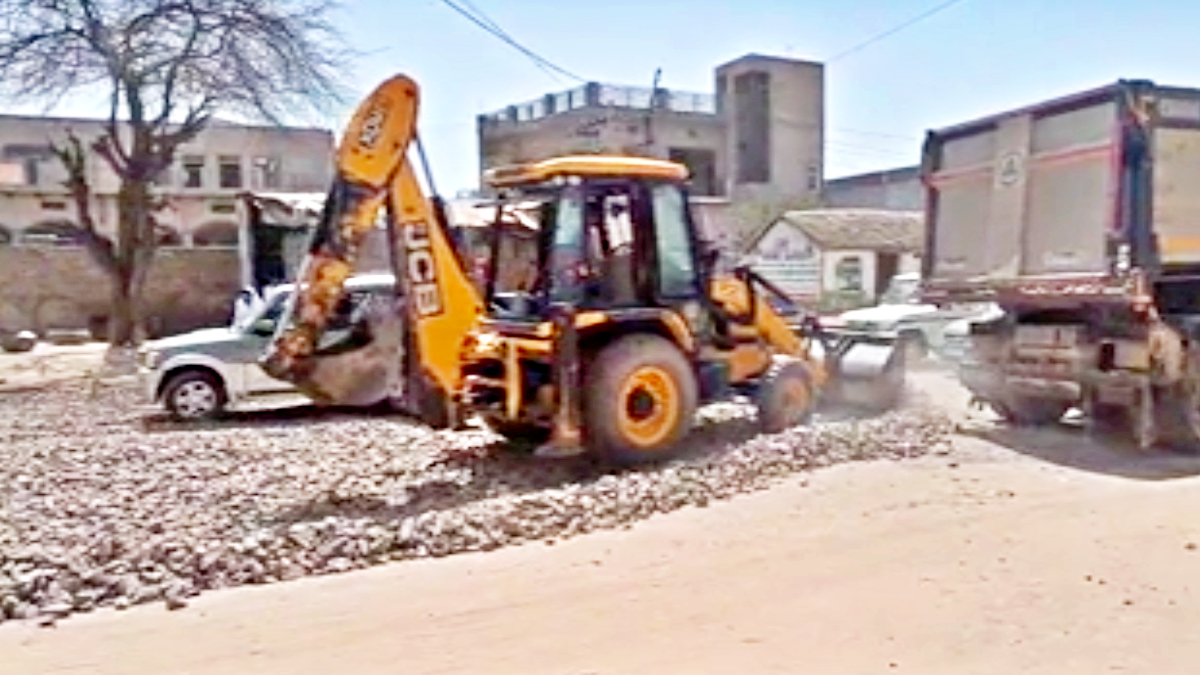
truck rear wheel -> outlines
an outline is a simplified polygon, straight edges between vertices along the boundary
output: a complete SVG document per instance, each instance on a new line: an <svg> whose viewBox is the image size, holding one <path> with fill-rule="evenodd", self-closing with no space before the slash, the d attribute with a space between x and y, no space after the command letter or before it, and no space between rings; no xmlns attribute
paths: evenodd
<svg viewBox="0 0 1200 675"><path fill-rule="evenodd" d="M1068 402L1052 399L1046 399L1022 396L1012 398L1004 404L993 404L993 408L1007 421L1012 424L1022 426L1043 426L1057 423L1071 406Z"/></svg>
<svg viewBox="0 0 1200 675"><path fill-rule="evenodd" d="M1155 418L1163 443L1175 450L1193 454L1200 453L1200 390L1188 391L1196 388L1187 386L1159 392L1156 398L1156 414Z"/></svg>
<svg viewBox="0 0 1200 675"><path fill-rule="evenodd" d="M641 334L623 337L603 348L587 367L584 382L583 420L588 448L603 459L621 465L631 465L668 459L679 453L681 441L690 429L698 404L698 384L690 363L673 343L656 335Z"/></svg>

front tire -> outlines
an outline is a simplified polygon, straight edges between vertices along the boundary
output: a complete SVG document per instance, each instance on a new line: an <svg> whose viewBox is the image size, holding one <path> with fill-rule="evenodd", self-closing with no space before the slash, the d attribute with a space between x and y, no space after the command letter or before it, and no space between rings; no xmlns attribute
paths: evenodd
<svg viewBox="0 0 1200 675"><path fill-rule="evenodd" d="M583 421L588 448L604 460L621 465L633 465L669 459L681 452L681 442L691 428L698 405L698 384L690 363L676 345L660 336L643 334L623 337L603 348L588 367L584 381Z"/></svg>
<svg viewBox="0 0 1200 675"><path fill-rule="evenodd" d="M815 398L808 369L799 361L789 360L775 363L763 377L757 393L756 401L760 425L766 433L777 433L808 422L812 414Z"/></svg>
<svg viewBox="0 0 1200 675"><path fill-rule="evenodd" d="M165 406L175 421L197 421L217 419L224 414L228 399L224 385L217 376L203 371L192 370L173 375L163 389L163 400Z"/></svg>

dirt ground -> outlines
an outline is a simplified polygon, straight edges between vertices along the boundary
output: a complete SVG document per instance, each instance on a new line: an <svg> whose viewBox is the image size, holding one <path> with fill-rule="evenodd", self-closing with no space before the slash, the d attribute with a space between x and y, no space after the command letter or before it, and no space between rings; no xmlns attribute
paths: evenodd
<svg viewBox="0 0 1200 675"><path fill-rule="evenodd" d="M489 553L389 565L349 574L202 595L185 611L169 612L159 605L93 613L49 629L9 624L0 626L0 673L279 673L424 673L555 674L796 672L813 673L1191 673L1200 655L1200 525L1191 515L1200 509L1200 458L1162 454L1144 456L1091 441L1069 425L1047 431L1016 431L995 426L984 413L966 413L964 395L940 372L915 373L921 388L964 420L951 457L838 466L729 502L653 518L628 530L590 535L551 546L537 544Z"/></svg>
<svg viewBox="0 0 1200 675"><path fill-rule="evenodd" d="M32 351L23 353L6 353L0 350L0 390L15 389L40 386L52 382L87 376L91 374L102 375L107 344L95 342L73 345L57 345L46 342L39 342Z"/></svg>

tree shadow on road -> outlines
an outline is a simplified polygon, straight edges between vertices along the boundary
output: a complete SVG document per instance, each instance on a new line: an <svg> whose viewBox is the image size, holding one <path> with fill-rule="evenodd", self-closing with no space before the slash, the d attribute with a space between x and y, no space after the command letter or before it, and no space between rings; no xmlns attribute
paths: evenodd
<svg viewBox="0 0 1200 675"><path fill-rule="evenodd" d="M1021 427L990 420L976 420L960 425L959 435L992 443L1022 455L1064 467L1105 475L1144 481L1162 481L1200 476L1200 456L1187 454L1177 450L1160 447L1141 452L1122 438L1111 436L1101 438L1089 434L1080 422L1068 418L1058 424L1045 427Z"/></svg>

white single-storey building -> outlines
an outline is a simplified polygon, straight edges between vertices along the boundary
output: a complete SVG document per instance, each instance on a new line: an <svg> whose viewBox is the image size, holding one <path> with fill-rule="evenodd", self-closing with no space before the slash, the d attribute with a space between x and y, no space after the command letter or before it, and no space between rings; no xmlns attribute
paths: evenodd
<svg viewBox="0 0 1200 675"><path fill-rule="evenodd" d="M817 209L786 212L771 222L752 238L746 254L748 263L765 278L790 295L794 300L813 307L839 309L874 304L893 275L919 271L923 242L923 217L920 211L852 209Z"/></svg>

